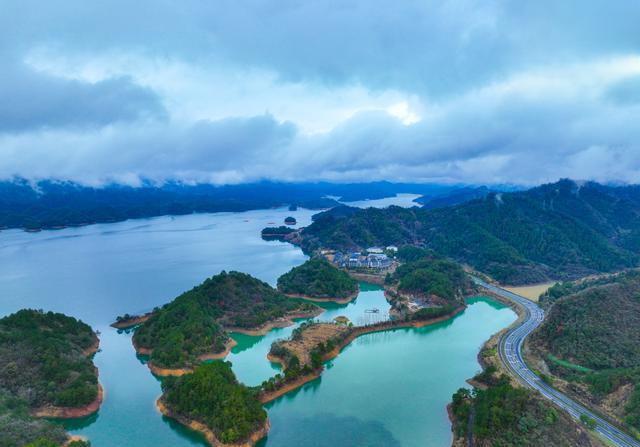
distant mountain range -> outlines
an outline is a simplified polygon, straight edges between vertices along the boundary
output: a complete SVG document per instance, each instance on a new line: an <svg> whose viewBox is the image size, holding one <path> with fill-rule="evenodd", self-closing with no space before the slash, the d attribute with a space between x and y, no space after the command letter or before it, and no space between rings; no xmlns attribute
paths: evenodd
<svg viewBox="0 0 640 447"><path fill-rule="evenodd" d="M302 248L308 251L321 247L351 250L377 245L414 245L427 247L487 274L504 283L517 284L541 282L553 279L570 279L593 273L612 271L638 265L640 244L640 186L607 186L592 182L577 182L570 180L562 180L556 183L544 185L525 191L497 193L493 192L475 191L483 197L450 207L429 209L392 207L385 209L368 209L360 210L341 207L316 216L313 223L302 231Z"/></svg>
<svg viewBox="0 0 640 447"><path fill-rule="evenodd" d="M150 183L135 187L114 184L96 188L84 186L76 183L46 180L32 183L24 179L16 179L12 181L0 181L0 228L23 228L35 230L101 222L108 222L164 215L178 215L200 212L240 211L269 208L292 204L313 209L327 209L339 204L332 196L344 201L387 198L400 193L410 193L441 197L452 191L460 190L460 185L419 184L380 182L337 184L324 182L316 183L293 183L261 182L248 184L216 186L207 184L191 185L173 182L158 186Z"/></svg>

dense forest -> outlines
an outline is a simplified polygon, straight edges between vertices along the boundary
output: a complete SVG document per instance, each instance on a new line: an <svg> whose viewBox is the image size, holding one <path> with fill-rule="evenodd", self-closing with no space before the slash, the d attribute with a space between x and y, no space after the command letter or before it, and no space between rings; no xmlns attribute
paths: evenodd
<svg viewBox="0 0 640 447"><path fill-rule="evenodd" d="M579 184L569 179L523 191L504 193L489 193L486 197L451 207L428 209L390 207L386 209L342 210L340 214L330 211L317 215L310 226L302 230L302 247L308 252L321 247L345 250L360 249L370 246L413 245L428 248L487 274L504 283L515 284L542 282L552 279L570 279L593 273L618 270L638 264L640 243L640 186L610 187L591 182Z"/></svg>
<svg viewBox="0 0 640 447"><path fill-rule="evenodd" d="M298 266L283 275L278 279L277 286L280 291L287 294L303 295L318 298L345 298L351 296L356 293L358 289L358 285L357 281L351 278L348 273L334 266L324 259L318 258L313 258Z"/></svg>
<svg viewBox="0 0 640 447"><path fill-rule="evenodd" d="M238 443L246 440L255 432L264 426L267 415L260 402L256 391L248 388L237 381L229 362L219 362L204 363L195 369L194 373L184 375L180 377L169 377L163 380L162 385L163 394L162 400L171 413L185 419L197 421L211 429L219 440L224 443Z"/></svg>
<svg viewBox="0 0 640 447"><path fill-rule="evenodd" d="M223 327L256 328L270 321L283 317L292 312L309 312L316 308L313 305L289 299L267 284L243 272L223 272L206 280L200 285L184 293L158 310L154 315L137 329L134 335L134 342L137 346L152 350L151 360L155 365L171 368L176 368L195 363L198 356L213 352L221 352L229 338Z"/></svg>
<svg viewBox="0 0 640 447"><path fill-rule="evenodd" d="M73 318L57 313L32 310L22 310L14 314L0 319L0 366L0 387L8 391L11 395L25 399L31 407L50 405L62 407L77 407L86 405L96 399L98 390L96 373L92 360L84 355L84 351L96 343L97 337L89 326Z"/></svg>
<svg viewBox="0 0 640 447"><path fill-rule="evenodd" d="M394 285L400 293L414 296L418 296L435 301L439 304L445 304L462 303L464 297L475 289L470 279L459 264L443 258L430 251L409 247L400 247L398 257L402 260L408 261L402 264L391 274L386 277L385 281L386 285Z"/></svg>
<svg viewBox="0 0 640 447"><path fill-rule="evenodd" d="M484 384L483 388L470 391L463 387L454 394L451 411L455 436L454 446L503 447L572 447L576 446L593 447L604 447L602 443L587 433L587 427L581 427L566 414L555 409L551 404L527 389L513 387L506 376L495 377L495 370L487 370L474 379ZM466 444L470 436L474 439L472 444Z"/></svg>
<svg viewBox="0 0 640 447"><path fill-rule="evenodd" d="M67 436L64 430L44 420L32 418L29 414L30 410L49 405L60 407L80 407L95 401L98 391L97 375L92 360L85 355L85 351L95 345L97 337L89 326L71 317L56 313L31 310L22 310L0 320L0 438L3 447L40 446L59 446L66 441Z"/></svg>
<svg viewBox="0 0 640 447"><path fill-rule="evenodd" d="M565 290L565 295L556 297L556 301L551 306L545 321L532 335L530 343L533 352L544 361L553 375L568 381L571 389L586 389L594 403L601 403L611 393L621 390L616 399L620 407L615 410L618 417L640 432L640 272L629 272L584 283L563 285L550 295L559 295Z"/></svg>

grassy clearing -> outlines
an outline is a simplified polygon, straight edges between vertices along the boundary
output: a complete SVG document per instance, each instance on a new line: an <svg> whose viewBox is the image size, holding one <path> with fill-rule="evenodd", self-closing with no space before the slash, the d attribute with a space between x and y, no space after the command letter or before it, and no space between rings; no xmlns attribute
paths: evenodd
<svg viewBox="0 0 640 447"><path fill-rule="evenodd" d="M570 362L560 359L556 357L551 354L547 354L547 359L556 364L576 371L586 373L593 372L593 370L589 368L574 364Z"/></svg>

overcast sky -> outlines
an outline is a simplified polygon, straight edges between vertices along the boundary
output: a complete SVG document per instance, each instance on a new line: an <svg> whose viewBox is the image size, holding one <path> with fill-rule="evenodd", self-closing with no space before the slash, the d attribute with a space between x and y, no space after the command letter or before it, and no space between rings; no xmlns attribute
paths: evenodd
<svg viewBox="0 0 640 447"><path fill-rule="evenodd" d="M58 1L0 0L0 178L14 177L69 179L91 184L114 181L136 184L141 179L234 183L264 179L354 181L372 180L532 184L564 178L640 182L640 0L619 1L363 0L250 0Z"/></svg>

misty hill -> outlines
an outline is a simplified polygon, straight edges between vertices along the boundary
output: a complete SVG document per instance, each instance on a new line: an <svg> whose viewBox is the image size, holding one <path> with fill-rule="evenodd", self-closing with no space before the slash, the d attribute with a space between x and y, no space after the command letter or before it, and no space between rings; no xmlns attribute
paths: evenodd
<svg viewBox="0 0 640 447"><path fill-rule="evenodd" d="M638 265L640 243L640 186L611 187L591 182L579 184L569 179L523 191L506 193L490 193L484 198L451 207L428 210L415 208L409 209L398 208L354 210L350 213L341 212L344 217L322 212L313 223L302 231L302 247L308 251L321 247L349 250L379 245L413 245L425 247L482 271L505 283L516 284L542 282L551 279L573 278L597 272L607 272Z"/></svg>
<svg viewBox="0 0 640 447"><path fill-rule="evenodd" d="M415 201L424 205L422 206L427 209L433 209L452 206L464 203L476 199L483 199L492 191L484 185L479 187L465 187L431 197L429 196L422 196Z"/></svg>
<svg viewBox="0 0 640 447"><path fill-rule="evenodd" d="M137 187L113 184L102 187L87 187L76 183L44 180L33 184L24 179L16 179L12 181L0 181L0 227L38 229L101 222L108 222L164 215L177 215L201 212L242 211L292 205L313 209L329 208L338 205L337 201L328 197L339 197L345 201L386 198L399 193L440 194L454 187L432 184L406 184L383 182L374 182L354 184L261 182L237 185L226 185L218 186L206 184L190 185L179 183L167 183L157 186L150 183Z"/></svg>

